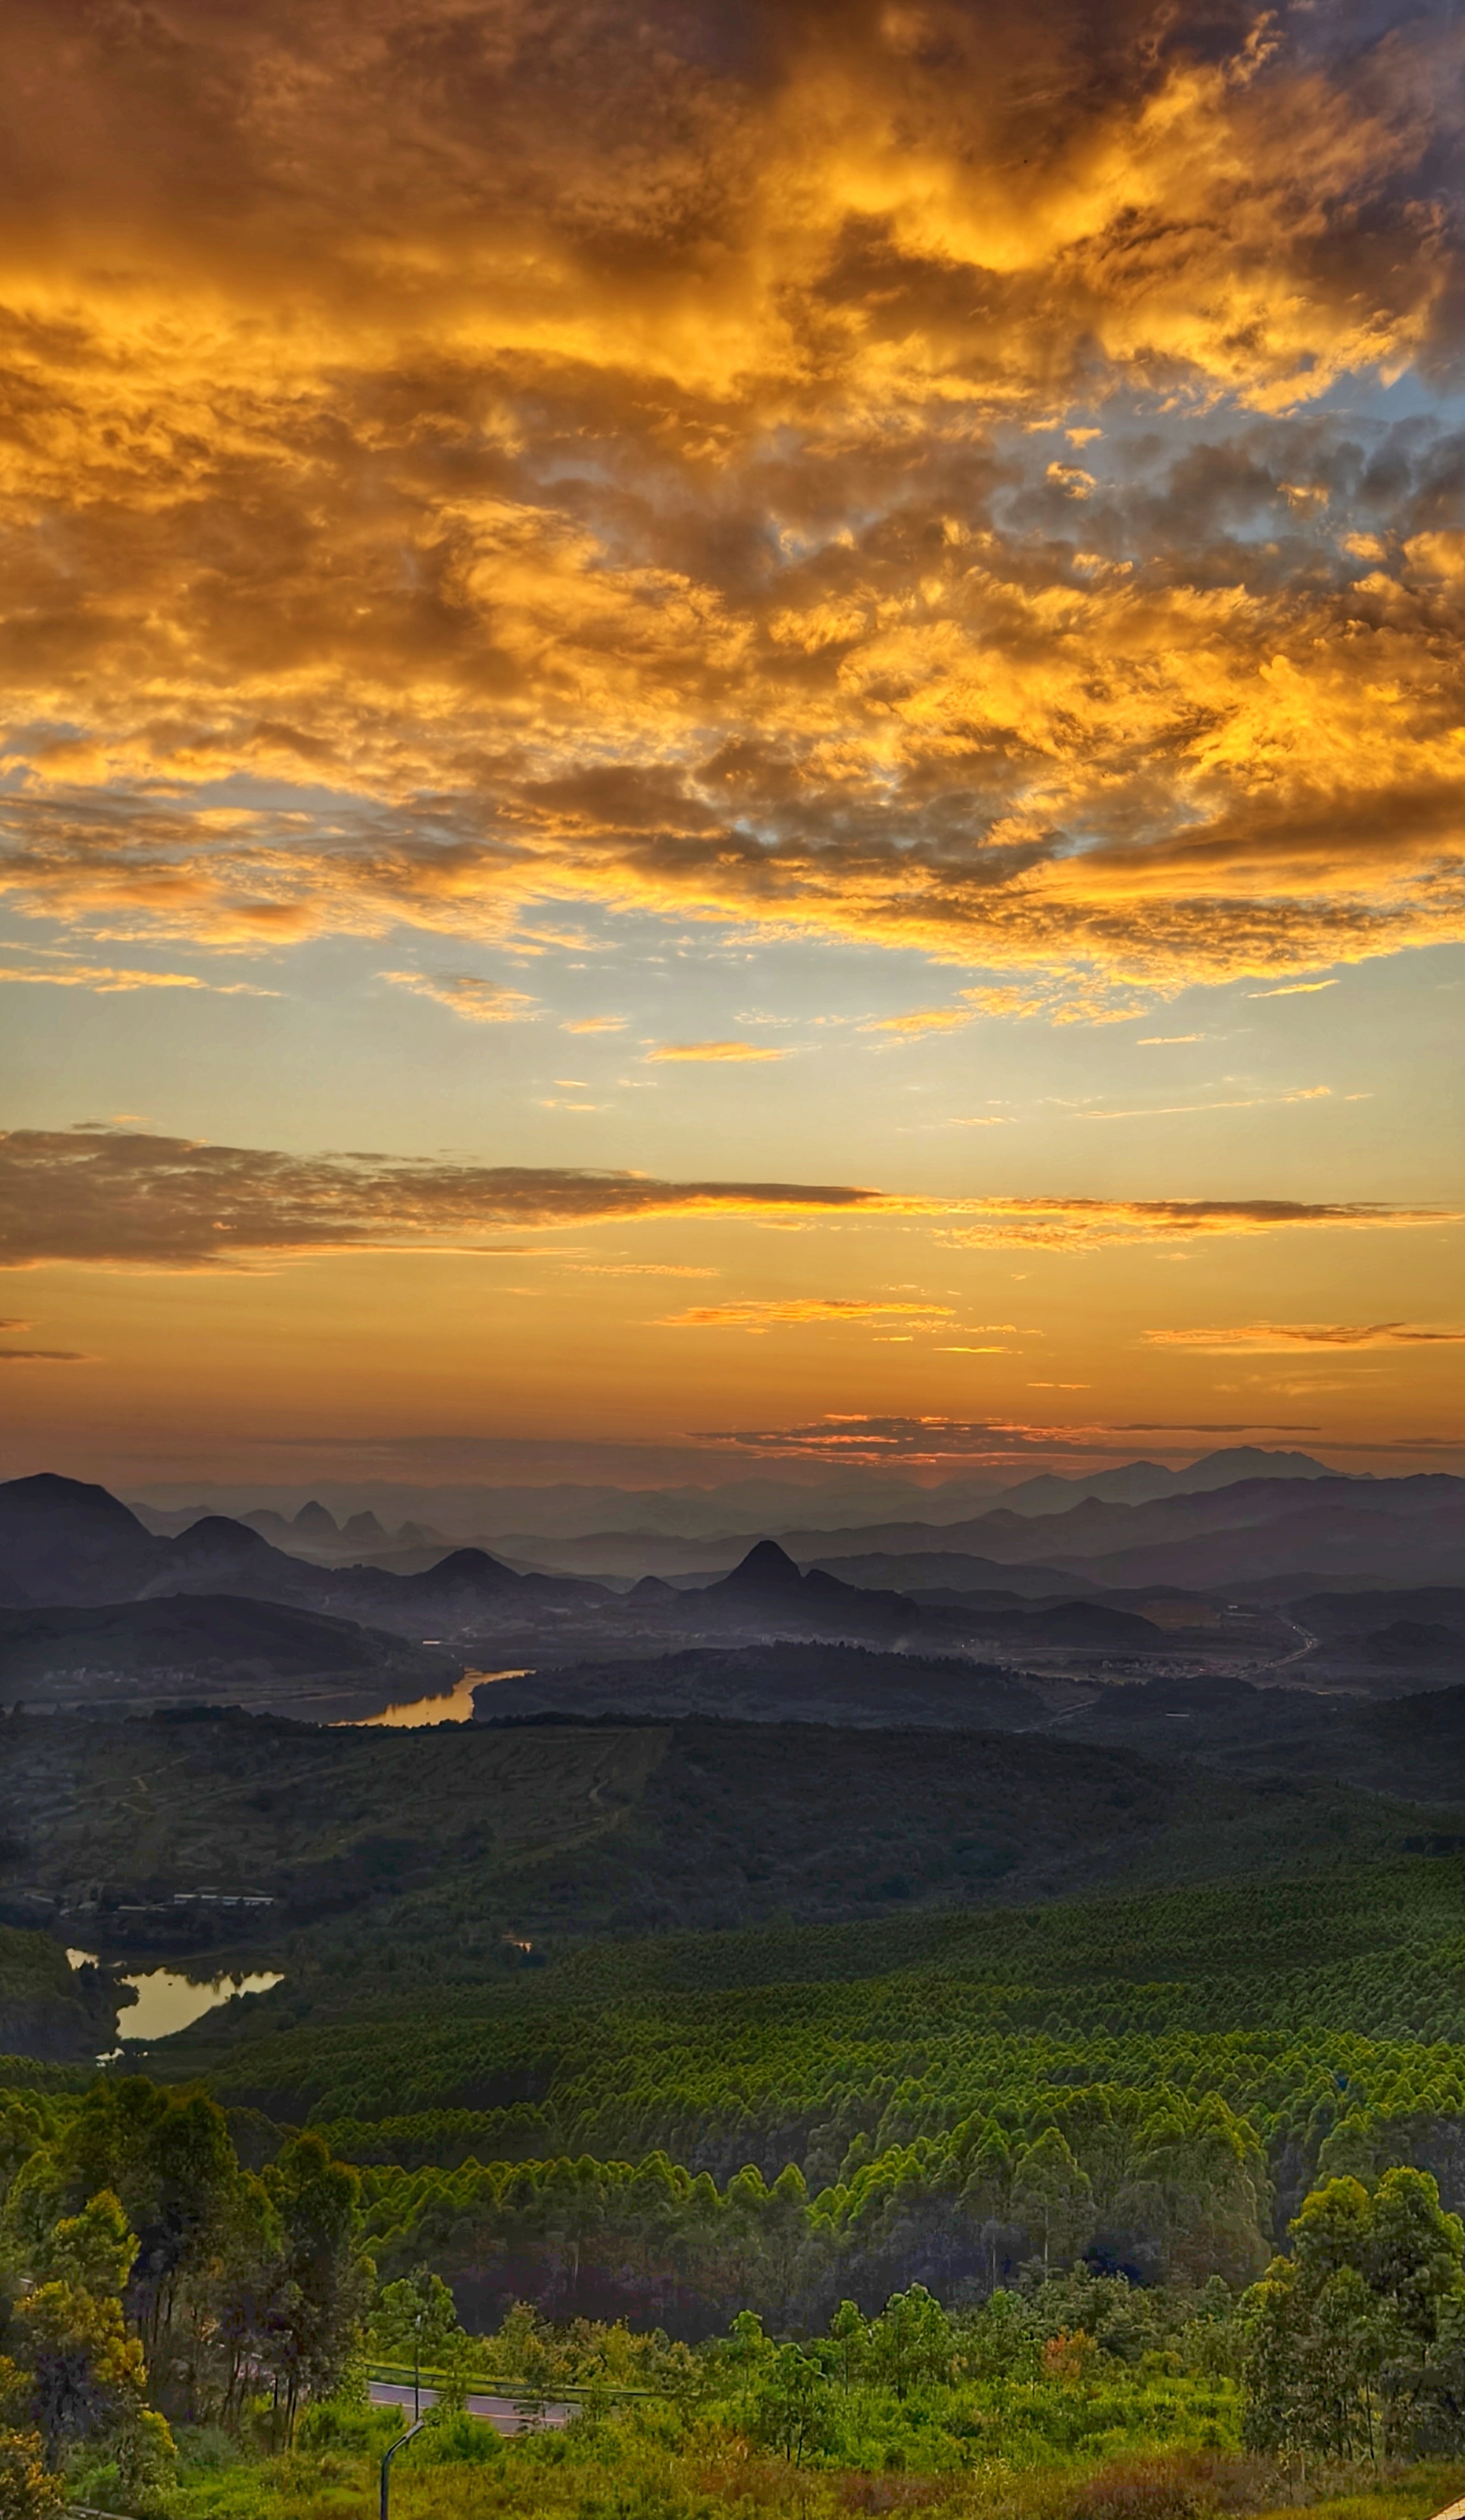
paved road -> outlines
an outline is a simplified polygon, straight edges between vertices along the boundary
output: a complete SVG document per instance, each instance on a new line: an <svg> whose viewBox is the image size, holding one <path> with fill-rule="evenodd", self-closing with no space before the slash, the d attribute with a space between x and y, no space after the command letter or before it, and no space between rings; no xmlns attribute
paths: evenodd
<svg viewBox="0 0 1465 2520"><path fill-rule="evenodd" d="M468 2413L492 2424L499 2433L512 2435L527 2429L562 2428L568 2421L572 2410L569 2404L547 2401L528 2417L518 2401L504 2396L470 2394L465 2403ZM405 2408L410 2418L414 2395L411 2384L374 2381L369 2384L370 2402L378 2406L395 2406ZM436 2402L436 2392L424 2384L419 2399L424 2412Z"/></svg>
<svg viewBox="0 0 1465 2520"><path fill-rule="evenodd" d="M1278 1613L1284 1623L1302 1642L1298 1647L1263 1668L1274 1671L1283 1669L1300 1662L1319 1646L1320 1640L1285 1613Z"/></svg>

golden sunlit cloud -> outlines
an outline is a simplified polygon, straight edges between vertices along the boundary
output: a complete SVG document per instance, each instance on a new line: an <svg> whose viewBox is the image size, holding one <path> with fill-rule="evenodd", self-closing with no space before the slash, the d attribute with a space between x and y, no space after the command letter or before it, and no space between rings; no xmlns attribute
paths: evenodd
<svg viewBox="0 0 1465 2520"><path fill-rule="evenodd" d="M788 1427L707 1432L696 1440L722 1449L773 1459L788 1458L868 1468L887 1463L935 1468L947 1464L1002 1470L1069 1457L1076 1462L1122 1458L1131 1450L1122 1439L1135 1431L1200 1434L1313 1433L1314 1427L1236 1421L1200 1427L1140 1430L1100 1425L1041 1425L1019 1419L969 1421L938 1417L832 1415Z"/></svg>
<svg viewBox="0 0 1465 2520"><path fill-rule="evenodd" d="M406 970L383 970L377 976L439 1003L470 1021L494 1023L523 1020L535 1011L536 1003L531 997L508 989L475 975L432 975Z"/></svg>
<svg viewBox="0 0 1465 2520"><path fill-rule="evenodd" d="M780 1060L791 1055L786 1050L755 1045L737 1040L721 1040L696 1043L670 1044L658 1047L645 1054L647 1062L759 1063Z"/></svg>
<svg viewBox="0 0 1465 2520"><path fill-rule="evenodd" d="M0 1364L48 1363L72 1363L93 1361L77 1351L34 1348L17 1349L0 1347Z"/></svg>
<svg viewBox="0 0 1465 2520"><path fill-rule="evenodd" d="M1203 1112L1276 1107L1330 1099L1333 1090L1325 1085L1280 1093L1194 1102L1173 1106L1139 1106L1118 1109L1092 1109L1081 1113L1082 1117L1102 1120L1146 1119L1164 1116L1177 1116Z"/></svg>
<svg viewBox="0 0 1465 2520"><path fill-rule="evenodd" d="M774 1327L815 1324L856 1325L894 1319L916 1320L933 1327L948 1322L952 1316L950 1307L851 1298L798 1297L784 1300L737 1301L694 1308L664 1318L661 1327L737 1329L759 1332Z"/></svg>
<svg viewBox="0 0 1465 2520"><path fill-rule="evenodd" d="M552 1227L673 1216L924 1220L947 1242L974 1247L1027 1246L1078 1250L1096 1245L1308 1229L1398 1228L1453 1221L1452 1211L1351 1201L1160 1200L912 1194L846 1185L665 1181L627 1171L500 1166L358 1153L310 1155L216 1145L130 1130L86 1127L61 1132L16 1130L0 1136L0 1267L56 1261L190 1270L247 1265L269 1256L384 1249L493 1251L479 1238L493 1227Z"/></svg>
<svg viewBox="0 0 1465 2520"><path fill-rule="evenodd" d="M970 970L1016 973L1006 1012L1109 1020L1195 980L1288 975L1465 932L1460 783L1462 552L1440 433L1328 401L1345 382L1443 376L1460 343L1459 250L1437 193L1463 136L1448 12L1368 30L1348 12L1148 16L933 0L918 12L713 0L645 24L622 0L567 0L549 22L439 0L381 0L355 41L332 0L74 14L17 0L0 34L0 245L12 416L0 467L8 541L2 883L17 911L224 945L414 929L462 941L567 933L542 922L598 905L916 950Z"/></svg>
<svg viewBox="0 0 1465 2520"><path fill-rule="evenodd" d="M31 1266L51 1259L188 1270L240 1266L260 1257L375 1249L476 1250L484 1230L507 1225L549 1227L669 1216L854 1213L882 1206L878 1193L838 1186L667 1182L633 1173L547 1167L481 1167L448 1161L355 1154L310 1157L118 1131L81 1129L63 1133L15 1131L0 1139L0 1266Z"/></svg>
<svg viewBox="0 0 1465 2520"><path fill-rule="evenodd" d="M720 1273L714 1268L688 1264L645 1262L601 1263L597 1262L574 1262L567 1264L573 1274L603 1277L648 1277L703 1280L715 1277Z"/></svg>
<svg viewBox="0 0 1465 2520"><path fill-rule="evenodd" d="M1465 1328L1425 1327L1399 1323L1365 1325L1307 1324L1290 1325L1260 1322L1226 1328L1159 1329L1145 1332L1148 1342L1159 1345L1193 1348L1212 1353L1264 1353L1307 1349L1334 1351L1419 1347L1465 1343Z"/></svg>
<svg viewBox="0 0 1465 2520"><path fill-rule="evenodd" d="M587 1035L617 1033L623 1030L628 1019L622 1016L601 1016L565 1021L560 1028L572 1035Z"/></svg>
<svg viewBox="0 0 1465 2520"><path fill-rule="evenodd" d="M863 1030L908 1038L961 1029L984 1016L1024 1020L1041 1018L1059 1026L1079 1023L1107 1024L1124 1021L1145 1011L1124 985L1092 970L1072 968L1019 984L982 985L961 992L961 1002L953 1006L918 1008L896 1016L872 1020Z"/></svg>
<svg viewBox="0 0 1465 2520"><path fill-rule="evenodd" d="M151 971L135 968L67 965L54 968L20 967L0 968L0 985L36 985L80 988L100 994L117 994L149 989L178 989L204 991L215 995L266 998L279 996L280 992L252 984L209 982L195 974Z"/></svg>
<svg viewBox="0 0 1465 2520"><path fill-rule="evenodd" d="M869 1031L913 1037L964 1028L975 1020L975 1011L968 1006L914 1009L898 1016L877 1019L863 1028Z"/></svg>
<svg viewBox="0 0 1465 2520"><path fill-rule="evenodd" d="M980 1210L980 1222L944 1229L941 1240L964 1247L1032 1246L1075 1250L1105 1245L1178 1240L1216 1236L1249 1236L1300 1228L1360 1228L1456 1221L1449 1211L1383 1207L1373 1203L1340 1203L1276 1200L1128 1200L1076 1197L1031 1199L995 1198L970 1204Z"/></svg>
<svg viewBox="0 0 1465 2520"><path fill-rule="evenodd" d="M1248 992L1253 999L1274 998L1294 995L1318 993L1340 984L1335 977L1314 981L1301 981L1265 990Z"/></svg>

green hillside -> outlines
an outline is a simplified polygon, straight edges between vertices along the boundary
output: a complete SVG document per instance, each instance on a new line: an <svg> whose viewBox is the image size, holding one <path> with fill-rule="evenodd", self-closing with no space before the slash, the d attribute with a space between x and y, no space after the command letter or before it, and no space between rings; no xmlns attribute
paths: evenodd
<svg viewBox="0 0 1465 2520"><path fill-rule="evenodd" d="M272 1931L305 1931L323 1953L331 1916L360 1914L397 1945L493 1954L572 1937L871 1916L913 1907L1030 1903L1108 1885L1161 1883L1316 1862L1374 1862L1450 1829L1448 1809L1422 1811L1333 1782L1213 1776L1192 1762L1043 1732L978 1734L710 1723L442 1727L416 1732L331 1730L215 1712L206 1721L158 1716L114 1722L14 1714L0 1722L0 1895L36 1888L75 1911L101 1909L130 1947L189 1948L188 1937L220 1932L219 1912L176 1905L178 1892L246 1889L273 1899Z"/></svg>
<svg viewBox="0 0 1465 2520"><path fill-rule="evenodd" d="M799 2302L811 2313L833 2284L876 2289L903 2266L946 2286L980 2278L984 2249L1019 2260L1032 2237L1012 2186L1027 2152L1059 2138L1100 2255L1133 2268L1245 2273L1265 2252L1318 2171L1414 2161L1436 2171L1447 2202L1465 2204L1465 1865L1425 1859L1026 1909L648 1940L579 1949L508 1984L476 1978L462 1953L338 1947L331 1973L302 1974L227 2027L206 2023L157 2054L156 2069L204 2077L227 2100L320 2129L338 2152L367 2166L374 2242L389 2264L432 2242L489 2308L501 2289L553 2290L568 2229L577 2232L574 2301L616 2302L605 2263L632 2251L629 2298L645 2310L648 2281L719 2305L774 2280L759 2252L798 2241ZM740 2211L754 2232L728 2254Z"/></svg>
<svg viewBox="0 0 1465 2520"><path fill-rule="evenodd" d="M7 2054L56 2061L89 2061L112 2044L114 2010L107 1983L94 1967L73 1972L61 1946L47 1934L0 1924L0 2060Z"/></svg>

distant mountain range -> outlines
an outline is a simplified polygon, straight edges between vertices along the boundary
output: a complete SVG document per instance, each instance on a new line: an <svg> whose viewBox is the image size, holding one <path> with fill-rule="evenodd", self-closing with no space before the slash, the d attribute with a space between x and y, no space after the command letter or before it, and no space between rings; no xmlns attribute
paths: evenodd
<svg viewBox="0 0 1465 2520"><path fill-rule="evenodd" d="M801 1562L836 1563L858 1551L889 1555L946 1550L982 1554L989 1563L1010 1566L1035 1560L1063 1577L1079 1571L1101 1590L1159 1583L1205 1589L1253 1586L1278 1578L1315 1578L1319 1590L1332 1574L1346 1585L1450 1583L1465 1564L1465 1479L1440 1472L1362 1483L1319 1476L1300 1485L1290 1476L1245 1478L1223 1487L1182 1492L1134 1506L1088 1498L1056 1514L1021 1514L1006 1507L941 1529L919 1523L784 1535L784 1546Z"/></svg>
<svg viewBox="0 0 1465 2520"><path fill-rule="evenodd" d="M874 1520L873 1510L849 1521L809 1522L807 1492L797 1492L801 1518L769 1520L764 1529L802 1563L826 1563L836 1555L958 1547L995 1511L1028 1519L1057 1515L1087 1500L1135 1506L1227 1487L1254 1476L1282 1480L1341 1480L1343 1475L1304 1455L1244 1448L1217 1452L1176 1473L1146 1461L1079 1477L1034 1476L1005 1490L975 1492L966 1481L911 1493L918 1520ZM669 1578L706 1578L735 1563L747 1545L746 1529L729 1527L698 1537L672 1536L659 1529L652 1511L634 1529L621 1522L571 1538L528 1529L504 1530L489 1545L515 1562L543 1571L612 1579L651 1572ZM1348 1484L1372 1485L1366 1478Z"/></svg>
<svg viewBox="0 0 1465 2520"><path fill-rule="evenodd" d="M739 1480L723 1487L640 1490L565 1486L535 1489L426 1492L434 1510L454 1527L451 1535L418 1512L390 1531L374 1508L342 1508L341 1519L316 1498L290 1513L269 1505L230 1512L278 1546L315 1555L353 1552L366 1555L434 1544L449 1549L467 1538L513 1557L542 1557L548 1545L567 1543L570 1554L607 1552L606 1564L586 1562L549 1570L592 1574L641 1570L646 1550L660 1542L713 1543L733 1553L751 1537L804 1529L813 1509L834 1516L830 1528L865 1530L901 1509L941 1528L995 1507L1027 1515L1058 1512L1088 1497L1126 1505L1231 1484L1246 1477L1305 1478L1340 1476L1305 1454L1242 1446L1214 1452L1176 1471L1147 1460L1068 1477L1044 1473L1009 1484L960 1477L924 1488L911 1479L844 1477L811 1485L769 1479ZM141 1501L132 1508L147 1530L171 1537L221 1510L216 1502L163 1507Z"/></svg>
<svg viewBox="0 0 1465 2520"><path fill-rule="evenodd" d="M906 1524L763 1540L707 1585L675 1587L648 1577L622 1595L589 1579L517 1570L481 1548L450 1549L413 1572L379 1563L320 1563L281 1550L251 1524L211 1514L171 1535L152 1532L107 1490L47 1474L0 1485L0 1608L76 1610L189 1597L211 1597L217 1622L230 1604L270 1603L378 1632L376 1655L382 1632L430 1647L459 1641L463 1652L535 1663L572 1660L592 1650L655 1653L679 1641L819 1639L939 1652L999 1640L1007 1648L1147 1654L1164 1649L1190 1613L1149 1615L1148 1591L1283 1601L1294 1597L1454 1586L1465 1572L1465 1480L1442 1474L1363 1482L1334 1478L1296 1456L1279 1474L1178 1489L1133 1504L1089 1495L1054 1513L1022 1513L1005 1505L957 1525ZM302 1636L284 1656L293 1670L308 1663L313 1642ZM1353 1657L1388 1660L1392 1649L1367 1647Z"/></svg>
<svg viewBox="0 0 1465 2520"><path fill-rule="evenodd" d="M175 1537L154 1535L105 1489L43 1474L0 1485L0 1605L15 1609L76 1608L198 1594L293 1604L406 1633L532 1628L575 1613L609 1618L623 1610L619 1597L585 1581L518 1573L477 1548L450 1551L428 1571L404 1574L370 1565L325 1568L286 1554L247 1524L207 1515ZM819 1574L803 1575L774 1543L757 1544L738 1570L690 1599L659 1585L638 1588L627 1606L633 1623L684 1624L689 1613L714 1626L807 1634L892 1635L921 1624L915 1603Z"/></svg>

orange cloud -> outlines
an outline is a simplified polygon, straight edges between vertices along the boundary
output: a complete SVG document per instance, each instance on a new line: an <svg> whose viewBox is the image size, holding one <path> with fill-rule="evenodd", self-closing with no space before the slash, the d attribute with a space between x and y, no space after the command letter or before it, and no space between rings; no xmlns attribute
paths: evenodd
<svg viewBox="0 0 1465 2520"><path fill-rule="evenodd" d="M667 1215L928 1220L943 1241L977 1247L1036 1246L1076 1250L1094 1245L1308 1229L1438 1226L1451 1212L1373 1203L1274 1200L1125 1200L1097 1198L927 1195L845 1185L666 1181L632 1172L552 1167L495 1167L368 1154L303 1155L221 1146L131 1130L85 1127L62 1132L17 1130L0 1136L0 1266L22 1267L56 1261L189 1270L254 1265L266 1257L370 1249L494 1251L482 1236L503 1226L554 1228ZM909 1310L938 1319L937 1308L912 1306Z"/></svg>
<svg viewBox="0 0 1465 2520"><path fill-rule="evenodd" d="M439 1003L471 1022L498 1022L522 1020L535 1011L535 1000L476 975L434 975L405 970L383 970L377 976Z"/></svg>
<svg viewBox="0 0 1465 2520"><path fill-rule="evenodd" d="M358 42L329 0L84 15L58 46L52 9L17 0L0 34L0 222L11 417L0 465L8 551L3 883L14 906L141 934L250 944L396 930L489 942L593 904L904 948L1012 977L1005 1011L1083 1020L1198 978L1276 977L1462 933L1460 549L1438 447L1330 408L1340 379L1442 374L1459 344L1459 252L1435 181L1462 145L1450 25L1424 13L1372 35L1325 11L1225 29L1182 5L1152 24L1050 5L828 11L805 0L676 12L648 43L635 11L569 0L549 37L442 0L382 0Z"/></svg>
<svg viewBox="0 0 1465 2520"><path fill-rule="evenodd" d="M1275 1107L1331 1098L1332 1089L1324 1085L1286 1092L1189 1103L1175 1106L1139 1106L1118 1109L1097 1108L1086 1111L1082 1116L1093 1119L1110 1120L1173 1116L1199 1112Z"/></svg>
<svg viewBox="0 0 1465 2520"><path fill-rule="evenodd" d="M1360 1229L1446 1221L1447 1211L1383 1207L1376 1203L1274 1200L1131 1200L1079 1197L1009 1198L967 1202L980 1221L948 1228L940 1238L965 1247L1031 1246L1075 1250L1107 1245L1262 1234L1299 1229Z"/></svg>
<svg viewBox="0 0 1465 2520"><path fill-rule="evenodd" d="M975 1011L967 1006L916 1008L900 1015L874 1020L863 1028L869 1031L890 1033L910 1037L963 1028L975 1021Z"/></svg>
<svg viewBox="0 0 1465 2520"><path fill-rule="evenodd" d="M594 1262L572 1262L568 1265L574 1274L604 1277L635 1277L644 1276L680 1279L709 1279L720 1274L715 1268L685 1264L642 1262L602 1263Z"/></svg>
<svg viewBox="0 0 1465 2520"><path fill-rule="evenodd" d="M765 1062L783 1059L790 1055L786 1050L755 1045L737 1040L722 1040L695 1043L669 1044L653 1049L645 1054L648 1063L680 1062L730 1063Z"/></svg>
<svg viewBox="0 0 1465 2520"><path fill-rule="evenodd" d="M1145 1339L1154 1344L1193 1348L1212 1353L1263 1353L1312 1349L1328 1351L1363 1350L1465 1343L1465 1328L1420 1327L1401 1323L1363 1325L1310 1324L1289 1325L1261 1322L1226 1328L1147 1330Z"/></svg>
<svg viewBox="0 0 1465 2520"><path fill-rule="evenodd" d="M1022 1420L968 1421L946 1418L830 1414L813 1420L779 1428L711 1431L697 1439L723 1449L767 1457L814 1460L865 1467L893 1462L912 1467L937 1467L952 1462L975 1467L1001 1468L1070 1456L1076 1459L1118 1459L1133 1448L1122 1445L1122 1431L1101 1426L1044 1426ZM1238 1425L1203 1430L1207 1432L1253 1432L1261 1430Z"/></svg>
<svg viewBox="0 0 1465 2520"><path fill-rule="evenodd" d="M247 983L215 983L194 974L151 971L146 969L66 964L54 968L20 967L0 968L0 985L42 985L81 988L104 995L155 988L196 990L226 996L277 997L280 992Z"/></svg>
<svg viewBox="0 0 1465 2520"><path fill-rule="evenodd" d="M50 1259L187 1270L246 1265L271 1255L372 1249L495 1249L481 1239L486 1230L507 1225L550 1227L666 1216L851 1213L882 1205L877 1193L837 1186L664 1182L637 1174L555 1168L489 1167L361 1154L307 1157L127 1132L84 1129L61 1133L19 1131L0 1137L0 1266L32 1266Z"/></svg>
<svg viewBox="0 0 1465 2520"><path fill-rule="evenodd" d="M1335 977L1314 981L1300 981L1266 990L1248 992L1249 996L1256 999L1317 993L1339 984Z"/></svg>
<svg viewBox="0 0 1465 2520"><path fill-rule="evenodd" d="M702 1328L734 1328L759 1333L773 1327L824 1324L855 1325L896 1319L920 1322L933 1328L953 1318L950 1307L851 1298L801 1297L783 1300L740 1301L692 1308L664 1319L661 1326Z"/></svg>

